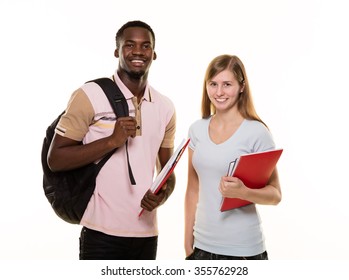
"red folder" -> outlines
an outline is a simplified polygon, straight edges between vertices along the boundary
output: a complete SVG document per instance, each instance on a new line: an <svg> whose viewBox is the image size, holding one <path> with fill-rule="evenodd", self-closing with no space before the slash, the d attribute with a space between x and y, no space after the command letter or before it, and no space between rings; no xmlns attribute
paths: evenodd
<svg viewBox="0 0 349 280"><path fill-rule="evenodd" d="M154 194L158 193L161 188L165 183L169 177L173 172L177 164L188 145L190 141L189 137L188 139L183 139L179 146L178 146L176 150L163 168L154 181L150 189ZM141 209L138 216L140 217L142 214L144 210L142 207Z"/></svg>
<svg viewBox="0 0 349 280"><path fill-rule="evenodd" d="M254 189L263 188L267 184L274 169L284 149L277 149L268 151L248 154L240 156L237 162L234 170L231 176L239 178L247 187ZM233 209L252 204L252 202L236 198L223 198L220 211L225 211Z"/></svg>

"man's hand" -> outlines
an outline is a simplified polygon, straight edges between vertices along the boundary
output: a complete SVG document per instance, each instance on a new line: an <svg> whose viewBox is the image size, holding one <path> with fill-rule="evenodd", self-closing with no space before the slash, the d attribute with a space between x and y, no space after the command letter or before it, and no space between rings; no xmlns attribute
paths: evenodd
<svg viewBox="0 0 349 280"><path fill-rule="evenodd" d="M141 206L144 210L151 211L152 211L159 206L165 203L173 191L175 186L176 178L174 173L172 173L169 177L166 182L156 194L153 193L149 190L146 192L141 202Z"/></svg>
<svg viewBox="0 0 349 280"><path fill-rule="evenodd" d="M157 208L159 206L163 203L166 196L166 183L159 191L157 194L152 193L150 190L147 191L143 198L141 202L141 207L146 210L150 212Z"/></svg>
<svg viewBox="0 0 349 280"><path fill-rule="evenodd" d="M135 138L136 134L136 129L137 123L134 117L119 117L116 122L113 133L111 136L116 147L119 147L123 145L129 137Z"/></svg>

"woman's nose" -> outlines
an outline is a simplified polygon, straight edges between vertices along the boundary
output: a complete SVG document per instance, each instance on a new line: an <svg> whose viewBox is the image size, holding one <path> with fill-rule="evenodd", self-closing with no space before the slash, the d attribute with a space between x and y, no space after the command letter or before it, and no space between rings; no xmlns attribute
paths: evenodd
<svg viewBox="0 0 349 280"><path fill-rule="evenodd" d="M217 96L221 96L224 95L223 89L220 85L219 87L218 85L216 93Z"/></svg>

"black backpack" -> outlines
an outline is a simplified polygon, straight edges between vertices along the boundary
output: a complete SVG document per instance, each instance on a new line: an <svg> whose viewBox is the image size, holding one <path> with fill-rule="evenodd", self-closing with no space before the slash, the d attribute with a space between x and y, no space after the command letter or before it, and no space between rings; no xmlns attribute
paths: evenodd
<svg viewBox="0 0 349 280"><path fill-rule="evenodd" d="M100 170L112 155L116 149L105 156L98 164L92 163L82 167L68 171L52 172L48 166L47 159L47 154L55 132L55 127L64 112L59 115L47 129L42 148L41 157L43 172L43 187L45 195L57 215L66 222L74 224L79 224L95 188L96 178ZM117 117L129 116L129 112L127 102L124 96L114 81L108 78L100 78L89 82L97 83L104 91ZM131 168L128 162L130 180L133 185L135 184ZM126 143L126 153L127 151L127 141Z"/></svg>

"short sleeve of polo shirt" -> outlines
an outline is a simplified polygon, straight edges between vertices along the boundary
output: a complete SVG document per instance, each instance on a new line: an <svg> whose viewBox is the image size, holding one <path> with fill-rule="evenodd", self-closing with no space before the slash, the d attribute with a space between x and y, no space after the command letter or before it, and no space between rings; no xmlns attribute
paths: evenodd
<svg viewBox="0 0 349 280"><path fill-rule="evenodd" d="M161 145L162 148L173 148L174 146L174 141L176 129L176 115L175 111L174 111L172 116L168 124L167 124L165 133L164 138Z"/></svg>
<svg viewBox="0 0 349 280"><path fill-rule="evenodd" d="M94 110L91 103L89 99L83 90L80 88L74 92L69 100L67 108L65 112L62 116L56 128L55 132L60 135L77 141L82 141L89 129L89 127L92 122L94 118Z"/></svg>

